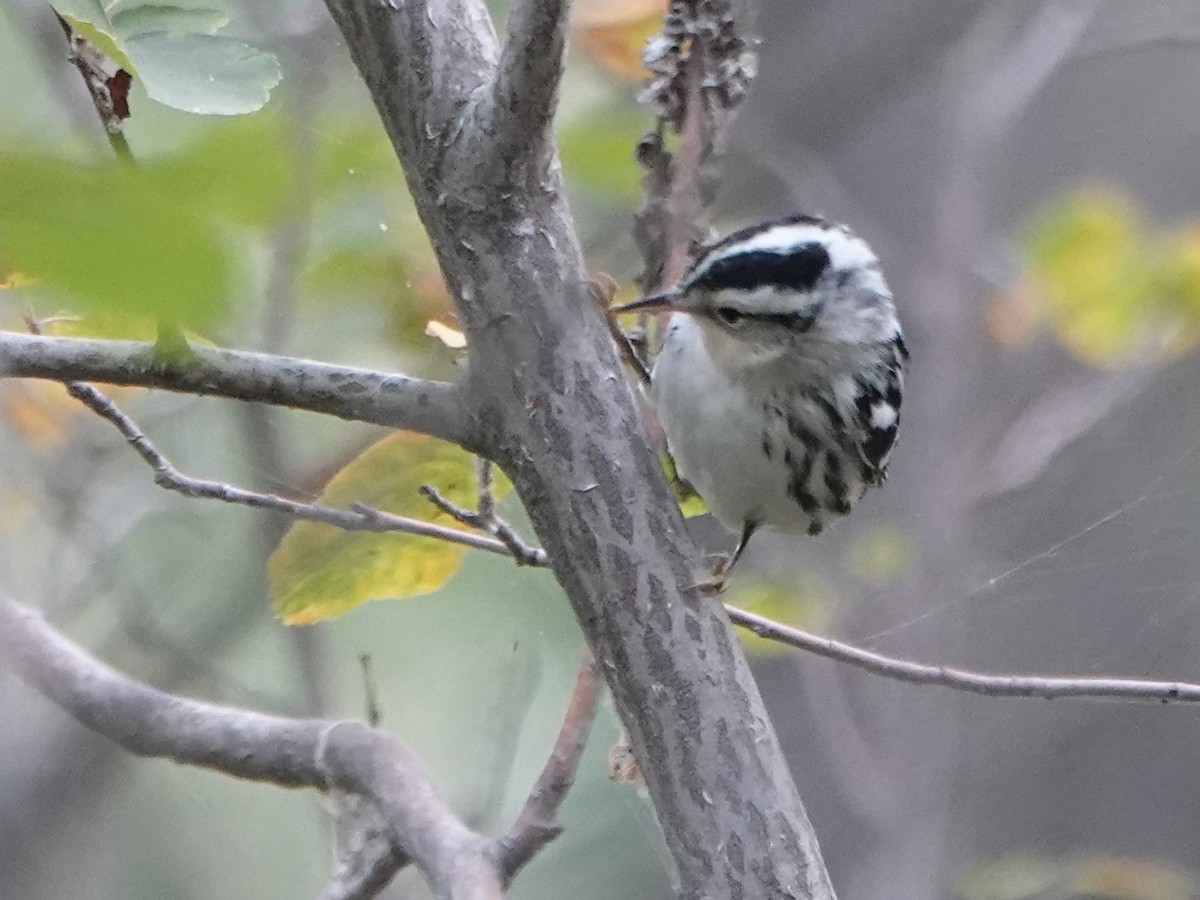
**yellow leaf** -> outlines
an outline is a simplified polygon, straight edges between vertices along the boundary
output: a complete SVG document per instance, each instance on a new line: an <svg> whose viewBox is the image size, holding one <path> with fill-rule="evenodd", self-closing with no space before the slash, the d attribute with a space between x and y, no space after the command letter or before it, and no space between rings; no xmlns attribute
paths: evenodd
<svg viewBox="0 0 1200 900"><path fill-rule="evenodd" d="M1032 309L1064 346L1083 361L1103 367L1154 362L1186 353L1200 343L1200 226L1193 222L1165 235L1150 226L1134 201L1112 187L1083 188L1040 213L1025 231L1026 273L1019 290L1027 296L1003 299L990 316L993 333L1005 334L1007 325Z"/></svg>
<svg viewBox="0 0 1200 900"><path fill-rule="evenodd" d="M49 448L63 445L70 438L72 421L84 408L69 396L62 385L48 382L33 382L10 381L0 386L0 418L22 439L31 446Z"/></svg>
<svg viewBox="0 0 1200 900"><path fill-rule="evenodd" d="M40 514L33 499L23 487L11 485L0 489L0 536L11 538L21 534L27 524Z"/></svg>
<svg viewBox="0 0 1200 900"><path fill-rule="evenodd" d="M425 334L438 340L447 347L454 350L464 350L467 344L465 336L462 332L447 325L437 320L431 320L426 323Z"/></svg>
<svg viewBox="0 0 1200 900"><path fill-rule="evenodd" d="M13 270L4 271L0 270L0 289L13 289L28 286L37 283L37 279L18 270Z"/></svg>
<svg viewBox="0 0 1200 900"><path fill-rule="evenodd" d="M806 630L821 631L828 625L831 605L827 596L817 585L800 582L766 578L740 579L735 573L730 580L730 605L771 619L781 624ZM768 655L790 650L787 645L761 637L745 629L737 629L746 652Z"/></svg>
<svg viewBox="0 0 1200 900"><path fill-rule="evenodd" d="M572 29L576 44L588 55L613 74L630 81L639 81L647 75L642 63L642 51L646 41L660 29L667 6L666 0L588 0L577 5L572 20Z"/></svg>
<svg viewBox="0 0 1200 900"><path fill-rule="evenodd" d="M1153 859L1101 855L1082 859L1077 862L1076 888L1081 896L1111 897L1121 900L1192 900L1196 895L1197 886L1193 877L1185 869Z"/></svg>
<svg viewBox="0 0 1200 900"><path fill-rule="evenodd" d="M441 540L401 533L348 532L321 523L302 521L295 523L267 562L267 575L275 612L288 624L306 624L338 616L369 600L412 597L430 593L441 587L458 568L466 547ZM388 436L367 449L332 478L317 502L342 509L357 503L405 516L428 519L435 510L419 493L420 486L430 484L450 502L471 508L477 498L474 459L458 447L422 436L402 432ZM498 497L507 487L507 482L497 477L495 486ZM460 527L447 518L445 525Z"/></svg>
<svg viewBox="0 0 1200 900"><path fill-rule="evenodd" d="M1032 900L1051 896L1069 898L1106 898L1110 900L1191 900L1196 894L1195 878L1184 869L1155 859L1098 854L1086 856L1042 857L1014 855L979 862L971 866L960 879L957 892L966 900Z"/></svg>
<svg viewBox="0 0 1200 900"><path fill-rule="evenodd" d="M689 483L680 478L675 468L674 459L664 450L660 455L660 462L675 495L676 500L684 517L691 518L706 514L709 510L701 497Z"/></svg>

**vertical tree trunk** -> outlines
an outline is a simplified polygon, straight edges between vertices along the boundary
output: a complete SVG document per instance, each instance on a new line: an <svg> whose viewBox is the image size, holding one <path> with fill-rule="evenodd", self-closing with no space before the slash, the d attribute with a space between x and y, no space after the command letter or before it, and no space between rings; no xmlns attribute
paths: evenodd
<svg viewBox="0 0 1200 900"><path fill-rule="evenodd" d="M507 43L498 53L483 4L469 0L369 2L365 0L327 0L392 138L458 308L471 350L466 396L476 412L477 440L510 474L613 693L678 868L682 896L712 898L832 898L833 893L811 828L753 678L720 604L694 589L702 564L644 434L635 395L624 377L600 312L591 297L550 134L564 39L566 4L557 0L518 0L510 13Z"/></svg>

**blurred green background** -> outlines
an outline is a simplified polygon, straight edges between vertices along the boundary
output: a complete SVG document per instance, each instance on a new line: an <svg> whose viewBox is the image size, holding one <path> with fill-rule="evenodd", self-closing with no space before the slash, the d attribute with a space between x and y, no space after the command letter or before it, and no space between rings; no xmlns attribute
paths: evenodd
<svg viewBox="0 0 1200 900"><path fill-rule="evenodd" d="M818 542L764 534L740 568L733 601L888 653L990 671L1194 677L1200 625L1200 358L1200 176L1195 159L1200 10L1191 0L990 3L968 0L810 4L765 0L755 14L760 78L731 136L717 218L721 229L801 208L853 223L884 259L913 354L901 436L888 486ZM175 9L115 4L146 83L135 83L126 133L136 166L119 165L101 130L53 14L36 0L0 4L0 78L8 97L0 129L0 329L23 330L25 313L54 318L53 333L152 337L159 317L182 323L193 339L445 379L462 371L462 354L424 333L430 320L455 328L452 307L371 104L322 5L301 0L230 0L224 25L198 1ZM359 606L332 623L288 629L273 616L265 563L289 523L274 516L165 494L114 432L49 384L0 381L0 584L117 668L167 690L287 715L364 716L363 653L371 657L385 728L408 742L469 823L493 835L507 827L551 746L581 652L578 630L551 577L474 553L437 593ZM1191 777L1200 727L1187 709L969 698L890 682L751 643L760 680L841 895L862 900L1197 897L1199 783ZM0 682L0 899L313 897L329 873L331 840L319 799L124 756L5 674ZM579 2L558 128L571 201L591 268L628 284L639 268L629 231L641 188L632 148L651 120L636 105L638 48L657 15L654 2ZM385 433L307 414L133 390L111 393L185 473L308 499ZM671 897L670 869L650 806L636 787L608 782L606 756L617 731L606 703L562 817L567 830L514 883L516 899ZM252 64L210 90L200 68L163 66L162 16L204 60L244 45ZM426 896L415 873L405 872L386 897ZM702 519L696 533L716 551L730 538ZM171 103L244 115L196 115L148 98L147 87ZM501 512L525 525L511 497Z"/></svg>

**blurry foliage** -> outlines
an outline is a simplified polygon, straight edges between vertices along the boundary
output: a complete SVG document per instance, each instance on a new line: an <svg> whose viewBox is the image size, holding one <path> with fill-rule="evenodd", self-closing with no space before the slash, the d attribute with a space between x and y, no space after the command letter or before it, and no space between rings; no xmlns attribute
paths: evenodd
<svg viewBox="0 0 1200 900"><path fill-rule="evenodd" d="M296 521L268 561L268 578L276 612L289 624L306 624L339 616L368 600L419 596L438 590L459 567L467 547L437 539L401 533L348 532L318 522ZM470 509L477 498L473 458L459 447L423 436L400 432L381 439L335 475L317 500L324 505L345 509L356 503L411 518L430 518L431 504L418 493L421 486L430 485L452 503ZM497 497L507 491L507 481L497 480ZM462 528L447 518L446 525Z"/></svg>
<svg viewBox="0 0 1200 900"><path fill-rule="evenodd" d="M0 420L17 435L28 447L43 449L63 446L71 435L70 422L84 411L84 407L68 395L63 385L51 382L6 380L0 383Z"/></svg>
<svg viewBox="0 0 1200 900"><path fill-rule="evenodd" d="M247 112L263 105L276 78L274 57L214 31L226 18L221 0L159 4L65 0L54 4L87 38L136 75L126 135L137 165L111 165L82 83L60 54L43 56L11 10L0 5L0 79L26 87L0 123L0 281L0 328L24 329L20 314L76 316L47 327L46 333L151 339L156 318L165 314L221 343L251 348L275 322L266 300L281 235L300 232L300 257L285 278L286 352L438 377L461 354L424 333L431 319L457 327L437 262L408 195L403 174L369 97L331 31L286 62L316 91L288 96L303 79L283 83L277 99L251 115L214 119L176 111ZM154 675L200 669L172 687L191 694L215 685L227 701L264 709L262 695L302 703L289 633L269 623L261 580L271 518L249 510L165 495L114 434L53 385L0 382L0 551L14 588L52 603L82 583L73 632L128 672ZM578 660L578 627L551 576L437 540L397 534L345 534L314 523L299 523L271 557L266 583L279 615L295 622L329 618L373 597L411 596L448 586L428 598L364 608L322 629L333 641L337 714L360 710L357 653L375 653L386 726L405 736L464 810L479 798L481 780L499 779L508 808L489 825L505 828L546 755ZM130 808L115 819L112 800L98 805L94 843L69 850L111 874L91 876L96 896L167 895L184 887L199 896L315 894L328 868L317 854L280 877L278 849L257 839L258 829L295 849L320 844L321 812L304 817L298 797L228 806L246 787L165 764L131 768L112 794ZM634 4L598 25L582 4L559 119L563 164L580 228L601 248L624 238L641 181L632 150L648 119L633 105L634 84L612 73L635 66L651 4ZM246 406L135 390L115 395L165 453L188 473L303 496L368 432L345 422L280 413L281 460L265 469L245 429ZM652 812L646 803L606 782L602 756L614 738L600 731L564 814L569 830L513 888L523 896L670 896ZM427 481L455 503L475 505L474 467L466 453L428 439L394 434L330 478L321 501L342 507L362 503L454 526L416 492ZM234 23L247 33L266 20L297 29L270 37L282 55L309 24L299 3L229 1ZM528 711L506 700L513 667L532 659L538 698ZM131 649L119 619L163 637ZM494 745L511 743L518 758L509 770L493 764ZM212 840L232 810L238 825L229 840ZM222 853L220 878L200 877ZM172 840L182 816L190 825L184 841ZM77 121L65 112L70 101L85 109ZM228 619L222 640L209 635ZM146 657L163 662L149 674Z"/></svg>
<svg viewBox="0 0 1200 900"><path fill-rule="evenodd" d="M663 15L667 8L667 0L584 0L575 6L572 18L572 35L579 47L608 71L628 81L640 84L646 74L642 61L642 51L646 41L660 29Z"/></svg>
<svg viewBox="0 0 1200 900"><path fill-rule="evenodd" d="M757 576L739 572L730 584L728 601L731 605L770 619L782 624L809 631L825 631L833 618L833 606L829 593L811 579L799 580L793 575L786 579ZM787 645L761 637L746 629L738 629L737 633L746 651L754 655L771 656L795 653Z"/></svg>
<svg viewBox="0 0 1200 900"><path fill-rule="evenodd" d="M1091 855L1057 859L1017 856L1006 857L976 865L959 880L959 896L964 900L1112 900L1195 900L1198 886L1194 877L1183 869L1157 860L1105 855Z"/></svg>
<svg viewBox="0 0 1200 900"><path fill-rule="evenodd" d="M607 110L593 110L591 115L570 120L559 129L559 148L565 172L573 181L610 201L623 201L631 206L637 202L643 172L636 163L633 151L646 127L646 121L629 106Z"/></svg>
<svg viewBox="0 0 1200 900"><path fill-rule="evenodd" d="M878 525L871 527L865 527L853 533L846 555L847 567L858 578L879 588L894 584L913 570L918 558L916 546L910 534L897 526Z"/></svg>
<svg viewBox="0 0 1200 900"><path fill-rule="evenodd" d="M1000 339L1015 340L1025 336L1034 324L1044 324L1069 351L1089 364L1106 367L1155 362L1174 358L1192 350L1200 339L1200 223L1189 223L1167 234L1152 228L1133 199L1110 187L1096 186L1076 190L1038 213L1024 230L1023 247L1026 270L1024 280L991 313L992 332Z"/></svg>
<svg viewBox="0 0 1200 900"><path fill-rule="evenodd" d="M5 171L6 189L0 193L0 251L8 263L89 310L164 318L201 328L212 325L223 313L231 289L233 265L224 227L216 215L219 193L211 190L204 173L182 161L134 168L115 162L90 166L42 154L0 154L0 170Z"/></svg>
<svg viewBox="0 0 1200 900"><path fill-rule="evenodd" d="M220 2L172 4L159 1L118 0L103 5L97 0L53 0L52 6L81 35L121 67L132 73L142 83L151 99L178 109L196 114L237 115L255 111L265 105L282 75L276 57L239 40L216 33L228 23L228 14Z"/></svg>

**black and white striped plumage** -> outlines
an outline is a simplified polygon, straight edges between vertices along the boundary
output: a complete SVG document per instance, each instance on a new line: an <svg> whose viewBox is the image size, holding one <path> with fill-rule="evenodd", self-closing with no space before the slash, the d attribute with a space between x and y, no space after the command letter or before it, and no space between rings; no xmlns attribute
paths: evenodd
<svg viewBox="0 0 1200 900"><path fill-rule="evenodd" d="M899 421L906 350L890 292L871 249L848 229L814 217L799 215L753 225L704 248L675 291L639 300L623 309L668 309L674 311L652 373L651 394L680 476L692 484L721 523L743 534L737 554L757 526L816 535L833 519L849 513L868 487L883 484Z"/></svg>

